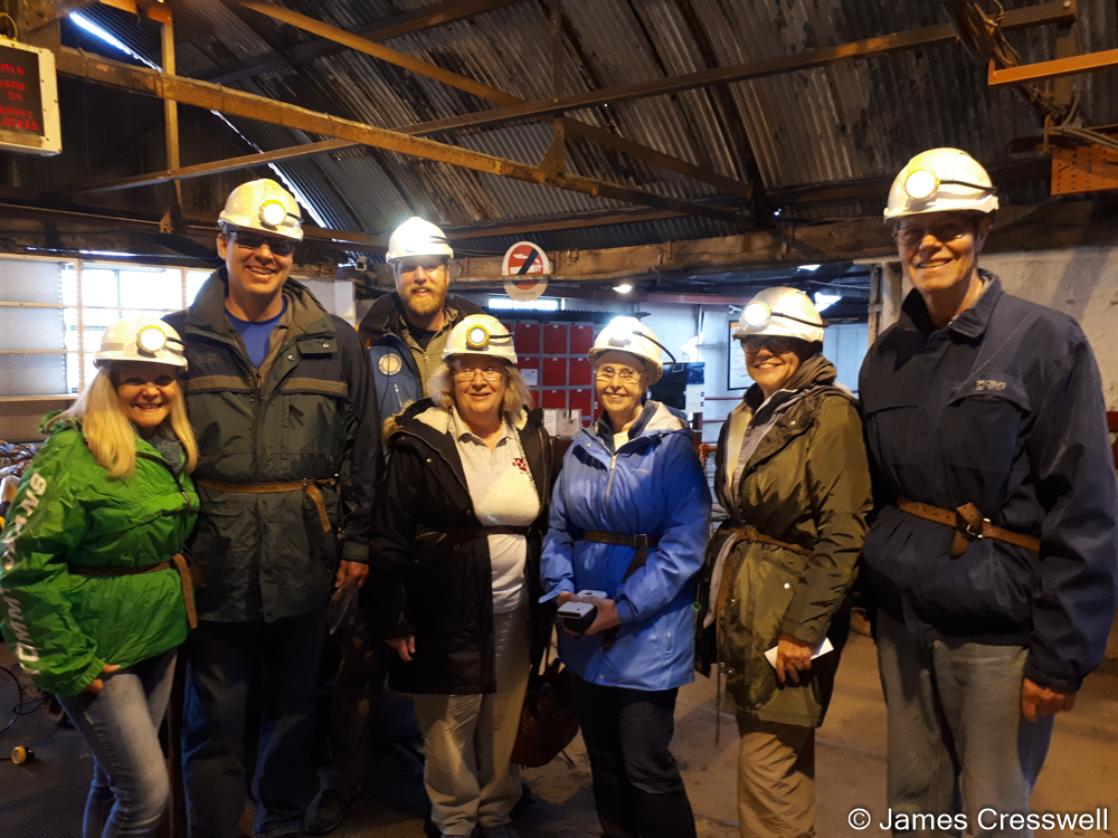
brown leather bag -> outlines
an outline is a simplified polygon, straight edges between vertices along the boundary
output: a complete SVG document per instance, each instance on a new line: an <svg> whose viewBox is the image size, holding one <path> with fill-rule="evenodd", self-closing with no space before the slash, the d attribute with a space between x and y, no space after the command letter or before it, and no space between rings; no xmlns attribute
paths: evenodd
<svg viewBox="0 0 1118 838"><path fill-rule="evenodd" d="M520 718L519 729L510 762L529 767L540 767L549 763L573 740L579 729L579 723L575 709L573 676L559 659L550 660L550 647L542 671L533 673Z"/></svg>

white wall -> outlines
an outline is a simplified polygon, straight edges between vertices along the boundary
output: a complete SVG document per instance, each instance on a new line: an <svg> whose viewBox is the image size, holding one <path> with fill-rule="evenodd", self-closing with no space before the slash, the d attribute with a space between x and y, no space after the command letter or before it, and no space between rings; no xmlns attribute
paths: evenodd
<svg viewBox="0 0 1118 838"><path fill-rule="evenodd" d="M1100 368L1106 405L1109 410L1118 410L1118 248L1079 248L1062 250L985 256L979 261L982 267L997 274L1007 292L1071 315L1079 322L1092 346Z"/></svg>

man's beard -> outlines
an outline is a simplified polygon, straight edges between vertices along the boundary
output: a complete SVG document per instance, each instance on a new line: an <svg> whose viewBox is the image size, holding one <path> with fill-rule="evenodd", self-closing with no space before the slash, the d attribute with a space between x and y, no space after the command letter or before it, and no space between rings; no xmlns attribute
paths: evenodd
<svg viewBox="0 0 1118 838"><path fill-rule="evenodd" d="M417 319L425 319L433 315L442 308L444 300L442 296L431 293L419 295L409 294L403 301L408 314L412 315Z"/></svg>

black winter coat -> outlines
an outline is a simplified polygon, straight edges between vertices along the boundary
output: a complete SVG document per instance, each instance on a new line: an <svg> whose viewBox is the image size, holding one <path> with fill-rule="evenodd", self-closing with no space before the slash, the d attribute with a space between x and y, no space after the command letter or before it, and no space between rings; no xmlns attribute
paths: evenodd
<svg viewBox="0 0 1118 838"><path fill-rule="evenodd" d="M466 540L418 538L422 534L454 529L479 527L461 461L448 426L449 412L424 399L405 410L391 439L387 474L381 502L374 517L369 584L365 585L367 620L376 636L386 638L415 634L416 653L411 663L394 659L390 672L391 688L404 692L426 694L493 694L496 690L490 557L487 537L482 533ZM542 412L535 410L523 414L516 424L524 453L541 502L540 513L528 532L526 569L532 628L531 661L537 665L550 630L550 616L540 604L539 559L547 524L554 469L551 440L542 427Z"/></svg>

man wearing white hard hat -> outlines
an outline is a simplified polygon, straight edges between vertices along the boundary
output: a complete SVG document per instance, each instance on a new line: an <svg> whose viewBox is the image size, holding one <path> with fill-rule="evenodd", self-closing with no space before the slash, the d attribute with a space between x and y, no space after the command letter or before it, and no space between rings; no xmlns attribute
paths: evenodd
<svg viewBox="0 0 1118 838"><path fill-rule="evenodd" d="M381 418L387 419L425 395L429 376L441 363L443 350L450 330L468 314L480 313L482 309L470 301L448 294L449 264L453 251L443 231L431 222L414 216L401 223L391 234L386 259L394 270L396 291L379 299L361 320L360 333L369 349Z"/></svg>
<svg viewBox="0 0 1118 838"><path fill-rule="evenodd" d="M717 496L727 515L708 545L702 588L698 663L704 673L717 664L736 713L739 733L738 806L742 836L815 835L814 730L824 722L849 624L849 595L871 505L869 473L857 409L850 392L836 383L836 369L821 352L825 326L810 297L802 290L781 286L761 290L745 305L734 336L740 340L747 370L754 382L724 423L717 448L715 483Z"/></svg>
<svg viewBox="0 0 1118 838"><path fill-rule="evenodd" d="M914 288L904 301L899 321L880 336L867 355L860 374L860 391L878 510L864 546L863 578L877 605L876 629L880 673L888 709L888 794L895 832L910 831L915 813L955 814L966 821L968 834L984 830L980 811L1025 812L1050 741L1055 714L1071 710L1082 681L1101 662L1115 610L1118 544L1115 481L1098 369L1084 334L1071 317L1006 294L998 277L977 266L1000 201L984 167L962 150L938 147L917 155L897 174L884 215L891 222L904 275ZM1032 830L1014 827L998 835L1032 835Z"/></svg>
<svg viewBox="0 0 1118 838"><path fill-rule="evenodd" d="M262 178L233 189L219 218L217 249L225 264L206 281L190 308L167 317L183 337L190 366L185 386L190 417L200 445L196 480L203 507L191 554L202 579L198 597L199 627L189 641L182 753L190 836L234 835L245 801L245 724L249 704L261 707L259 746L251 787L257 836L298 835L305 805L313 734L312 711L328 603L333 588L361 584L367 572L370 517L377 466L379 426L366 354L352 326L327 312L305 286L289 278L296 246L302 240L301 213L293 196L276 181Z"/></svg>
<svg viewBox="0 0 1118 838"><path fill-rule="evenodd" d="M551 626L539 606L539 559L553 474L551 443L518 369L512 333L488 314L469 315L451 330L442 353L444 363L431 379L431 397L406 408L389 440L387 479L375 516L369 632L395 649L389 682L394 689L413 694L425 750L424 782L432 807L427 834L466 837L480 832L492 838L516 838L509 817L522 792L516 768L510 764L532 663L539 660Z"/></svg>

